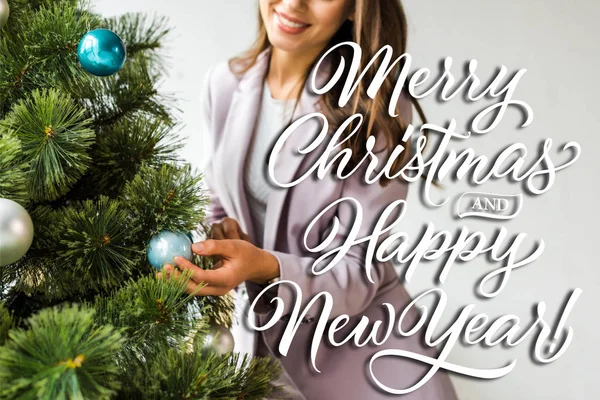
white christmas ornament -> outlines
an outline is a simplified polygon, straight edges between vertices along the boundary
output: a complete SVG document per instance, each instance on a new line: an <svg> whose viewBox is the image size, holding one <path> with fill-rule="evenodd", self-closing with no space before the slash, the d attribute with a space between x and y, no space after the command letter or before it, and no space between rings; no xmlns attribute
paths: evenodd
<svg viewBox="0 0 600 400"><path fill-rule="evenodd" d="M0 0L0 30L4 27L8 20L9 16L9 6L7 0Z"/></svg>
<svg viewBox="0 0 600 400"><path fill-rule="evenodd" d="M32 243L34 235L34 228L32 220L27 211L20 204L8 199L0 198L0 267L16 262L26 254Z"/></svg>

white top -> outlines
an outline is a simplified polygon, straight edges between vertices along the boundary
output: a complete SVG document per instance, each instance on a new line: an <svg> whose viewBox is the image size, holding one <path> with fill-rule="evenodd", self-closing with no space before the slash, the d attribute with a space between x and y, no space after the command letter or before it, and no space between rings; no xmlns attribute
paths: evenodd
<svg viewBox="0 0 600 400"><path fill-rule="evenodd" d="M271 189L268 174L268 160L272 148L280 134L288 125L292 115L294 104L294 100L278 100L273 98L266 82L263 88L260 111L257 120L254 133L246 159L244 175L244 186L248 203L257 246L262 249L263 241L264 224L268 195Z"/></svg>

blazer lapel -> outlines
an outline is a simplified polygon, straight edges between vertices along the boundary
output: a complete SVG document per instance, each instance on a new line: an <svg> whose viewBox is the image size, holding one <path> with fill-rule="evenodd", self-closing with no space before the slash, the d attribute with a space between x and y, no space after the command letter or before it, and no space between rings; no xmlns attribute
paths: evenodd
<svg viewBox="0 0 600 400"><path fill-rule="evenodd" d="M296 174L301 164L308 156L298 151L307 147L321 129L321 125L314 119L299 126L287 139L278 155L274 167L274 175L278 182L287 183L296 179ZM263 242L264 249L275 250L278 229L285 201L290 189L277 186L274 182L269 182L273 187L268 196ZM328 76L331 64L324 62L318 71L312 70L300 98L292 119L295 120L304 115L317 111L318 96L310 90L310 78L314 73L318 73L315 79L318 87L322 87L325 80Z"/></svg>
<svg viewBox="0 0 600 400"><path fill-rule="evenodd" d="M270 51L266 50L257 57L256 63L243 75L232 98L223 132L223 140L219 157L220 167L223 183L231 197L231 207L234 214L231 216L237 219L243 231L247 233L255 243L254 233L244 186L244 178L245 165L259 110L265 73L267 69Z"/></svg>

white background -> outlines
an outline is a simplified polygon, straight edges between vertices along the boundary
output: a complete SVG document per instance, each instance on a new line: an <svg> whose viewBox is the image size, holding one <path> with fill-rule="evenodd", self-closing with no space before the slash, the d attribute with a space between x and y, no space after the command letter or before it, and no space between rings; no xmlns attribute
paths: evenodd
<svg viewBox="0 0 600 400"><path fill-rule="evenodd" d="M574 166L558 173L555 185L549 192L537 197L524 196L524 206L518 218L504 223L511 235L526 231L532 240L544 238L546 250L538 261L514 272L507 288L495 299L483 301L475 297L473 288L479 277L494 268L483 258L455 266L443 287L450 296L451 308L446 320L450 320L456 310L467 304L477 303L476 311L495 317L505 314L519 314L525 326L531 319L531 309L539 300L548 302L548 315L552 317L570 290L579 286L583 293L567 323L575 329L574 340L566 354L551 365L539 366L530 360L530 339L516 348L459 347L454 350L448 361L475 368L498 368L517 358L517 367L507 376L494 381L482 381L452 376L460 398L467 400L541 399L545 400L600 399L597 371L598 346L599 268L595 248L598 238L597 173L599 169L597 115L600 105L598 98L599 28L600 2L592 0L571 1L545 0L503 0L410 1L404 2L409 21L409 51L414 57L414 66L437 70L439 61L448 55L454 57L457 76L461 76L463 64L474 58L479 61L479 77L489 77L496 68L504 64L512 71L522 68L528 69L514 97L529 103L535 114L533 125L522 130L516 129L521 114L512 108L498 128L489 135L473 139L469 145L480 154L492 156L509 144L523 141L528 147L533 161L539 142L548 137L554 138L555 147L568 141L576 141L583 147L582 156ZM251 0L96 0L96 10L108 16L133 11L152 12L169 17L174 30L167 43L171 72L162 85L162 91L177 94L185 127L183 131L190 139L183 155L195 165L201 166L205 156L199 130L199 88L207 68L240 52L253 41L257 17L256 1ZM414 238L425 222L432 221L438 229L453 231L465 224L471 231L480 230L490 236L500 222L471 219L459 221L452 218L452 209L446 206L433 210L422 205L416 189L409 193L409 210L403 229ZM422 103L431 122L441 124L453 117L462 123L482 108L483 104L466 104L459 98L443 105L428 97ZM475 190L509 194L521 193L521 185L498 181L474 189L463 183L447 184L443 195L454 199L464 191ZM423 264L407 287L415 295L432 286L436 264Z"/></svg>

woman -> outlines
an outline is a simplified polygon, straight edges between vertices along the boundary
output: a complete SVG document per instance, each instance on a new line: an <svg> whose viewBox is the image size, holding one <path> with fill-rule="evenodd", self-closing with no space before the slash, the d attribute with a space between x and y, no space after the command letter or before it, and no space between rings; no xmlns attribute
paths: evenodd
<svg viewBox="0 0 600 400"><path fill-rule="evenodd" d="M391 263L375 262L372 266L374 284L365 280L364 247L355 246L327 273L317 276L309 273L316 256L304 247L303 235L310 221L327 206L343 197L352 197L363 205L363 222L358 237L365 237L388 203L407 197L407 182L397 180L365 185L363 167L343 181L330 174L322 179L306 179L296 186L286 189L274 185L266 175L269 151L283 129L299 116L318 111L327 116L331 129L337 128L349 115L359 112L367 117L362 130L344 145L354 152L350 167L362 158L368 135L377 134L377 152L389 151L398 144L411 117L410 101L404 98L400 102L398 119L388 116L385 99L391 95L394 81L385 82L374 101L367 97L365 88L361 83L346 108L337 107L340 84L320 97L311 92L308 79L321 55L334 44L349 40L358 43L364 51L364 64L385 44L391 45L398 55L405 52L406 22L401 5L393 0L259 0L260 26L258 41L244 56L211 69L205 82L203 115L213 144L212 157L204 171L211 198L212 239L192 245L196 254L221 256L214 270L204 271L184 260L176 259L177 267L195 271L187 290L198 295L222 295L245 283L251 303L268 283L278 278L295 282L302 290L304 305L318 292L329 291L335 302L330 318L347 313L350 317L345 333L365 315L371 320L385 319L382 303L390 303L399 311L410 301ZM373 353L385 349L403 349L435 357L434 351L422 345L416 336L406 337L392 336L380 347L357 347L349 343L340 347L321 345L315 362L321 373L315 371L309 358L311 341L320 307L313 307L300 325L286 357L278 353L279 338L286 325L285 316L269 330L258 333L248 330L248 335L256 335L255 355L278 357L285 370L282 378L289 398L324 399L380 399L394 397L379 388L372 378L368 365ZM278 182L290 182L315 161L318 151L299 157L296 150L309 142L317 130L304 125L282 148L274 167ZM427 372L427 366L383 357L374 364L373 375L386 386L399 389L411 387ZM312 247L319 244L337 217L340 239L354 221L353 208L341 202L322 216L308 234L307 243ZM456 399L447 375L440 372L419 390L403 396L407 399L437 400ZM275 302L270 303L262 296L255 309L258 327L269 321ZM293 294L280 284L269 296L283 298L287 317L293 306ZM326 82L330 69L321 67L317 72L316 82ZM373 67L363 80L368 83L375 73ZM164 268L168 274L175 273L171 265ZM208 285L197 292L197 285L202 282ZM339 56L329 56L328 60L339 60Z"/></svg>

